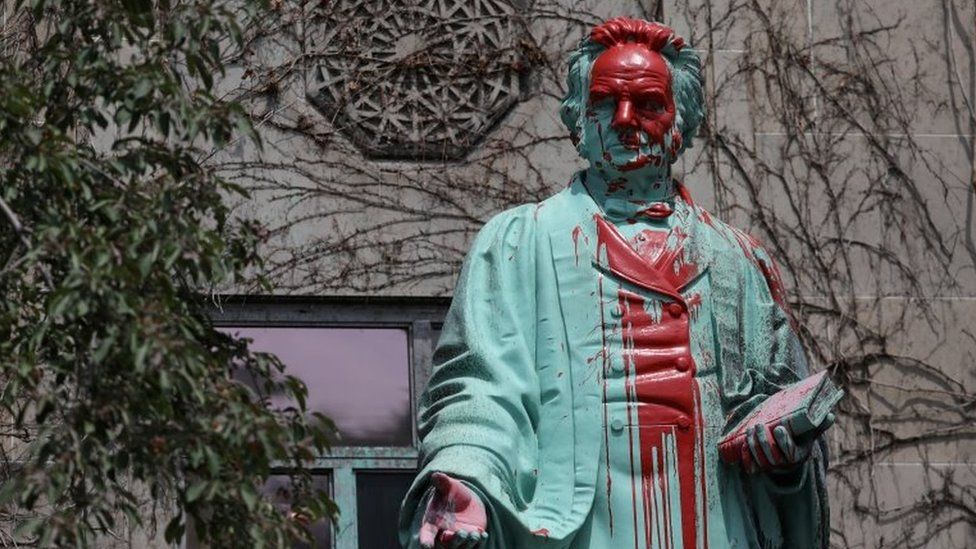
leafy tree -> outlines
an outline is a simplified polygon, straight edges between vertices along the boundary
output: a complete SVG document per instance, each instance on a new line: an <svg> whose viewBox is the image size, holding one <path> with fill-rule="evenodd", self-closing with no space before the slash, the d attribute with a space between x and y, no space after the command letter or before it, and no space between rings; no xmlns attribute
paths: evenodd
<svg viewBox="0 0 976 549"><path fill-rule="evenodd" d="M280 546L305 534L304 524L336 511L326 496L308 490L307 460L325 449L330 428L326 419L305 413L305 385L281 372L283 365L272 356L250 352L247 343L215 330L207 316L208 295L261 269L255 250L263 235L260 225L231 216L230 202L245 192L209 169L204 159L234 138L257 139L240 105L217 99L213 79L222 73L226 57L242 47L245 29L263 14L258 3L217 0L35 0L28 5L18 1L6 15L0 60L0 337L0 415L4 439L0 501L9 536L44 546L91 546L126 522L138 528L153 529L143 503L166 513L165 540L178 542L191 519L201 539L215 546ZM273 465L295 471L296 503L291 513L282 513L258 494ZM295 407L270 410L266 397L273 392L291 397Z"/></svg>

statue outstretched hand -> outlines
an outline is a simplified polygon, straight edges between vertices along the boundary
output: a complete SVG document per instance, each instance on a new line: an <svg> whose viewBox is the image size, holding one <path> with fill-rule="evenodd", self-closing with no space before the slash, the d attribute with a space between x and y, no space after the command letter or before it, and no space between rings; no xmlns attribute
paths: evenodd
<svg viewBox="0 0 976 549"><path fill-rule="evenodd" d="M430 549L438 542L440 547L471 549L479 547L488 538L487 527L487 516L484 504L474 492L460 481L440 472L434 472L431 477L435 490L426 509L419 534L419 542L422 547Z"/></svg>

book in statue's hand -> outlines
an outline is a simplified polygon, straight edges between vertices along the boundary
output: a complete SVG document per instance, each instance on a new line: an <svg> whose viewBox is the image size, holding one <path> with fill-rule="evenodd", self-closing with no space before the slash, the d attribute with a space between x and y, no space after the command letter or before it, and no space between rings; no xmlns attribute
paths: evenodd
<svg viewBox="0 0 976 549"><path fill-rule="evenodd" d="M719 454L726 463L732 464L741 461L743 445L747 444L747 433L755 426L763 426L772 437L773 429L780 425L786 426L795 440L809 440L817 436L830 426L829 417L833 408L845 393L830 380L825 371L806 378L788 386L767 398L728 432L719 443Z"/></svg>

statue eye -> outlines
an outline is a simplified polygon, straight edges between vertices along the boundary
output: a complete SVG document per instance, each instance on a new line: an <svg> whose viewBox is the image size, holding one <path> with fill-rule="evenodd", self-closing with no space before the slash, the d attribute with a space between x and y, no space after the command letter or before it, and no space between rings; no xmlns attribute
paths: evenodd
<svg viewBox="0 0 976 549"><path fill-rule="evenodd" d="M654 99L646 98L639 101L637 107L641 110L647 112L660 112L664 110L663 105L658 101Z"/></svg>
<svg viewBox="0 0 976 549"><path fill-rule="evenodd" d="M605 90L601 89L591 89L588 98L590 103L594 104L604 100L608 98L609 94Z"/></svg>

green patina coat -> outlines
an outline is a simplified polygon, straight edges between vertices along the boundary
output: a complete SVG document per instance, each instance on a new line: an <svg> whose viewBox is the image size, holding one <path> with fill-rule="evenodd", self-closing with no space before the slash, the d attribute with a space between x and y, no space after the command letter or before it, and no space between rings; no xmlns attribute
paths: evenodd
<svg viewBox="0 0 976 549"><path fill-rule="evenodd" d="M577 176L569 187L542 203L521 206L497 215L479 233L463 268L434 359L433 374L421 402L419 425L422 443L421 471L402 505L400 531L404 547L417 548L416 535L429 492L429 473L439 470L467 482L487 502L491 549L554 547L581 549L642 545L621 542L593 525L594 507L606 443L606 423L599 356L617 356L621 342L606 341L615 292L621 289L638 294L652 304L671 300L607 265L598 241L596 215L604 215ZM789 547L793 549L826 547L828 527L823 444L817 444L809 462L787 475L748 474L718 461L716 445L724 427L780 388L808 374L804 354L787 314L771 260L752 239L712 218L687 200L676 199L668 230L684 235L684 260L697 265L697 275L680 290L682 297L696 296L698 310L688 325L695 380L701 395L702 449L694 458L701 473L703 528L696 545L714 547Z"/></svg>

